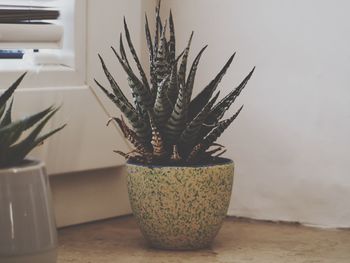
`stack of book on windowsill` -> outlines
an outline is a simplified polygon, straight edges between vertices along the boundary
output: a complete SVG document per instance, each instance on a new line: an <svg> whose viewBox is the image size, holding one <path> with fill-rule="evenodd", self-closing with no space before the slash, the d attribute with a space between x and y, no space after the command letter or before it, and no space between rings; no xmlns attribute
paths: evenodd
<svg viewBox="0 0 350 263"><path fill-rule="evenodd" d="M0 23L10 23L14 24L19 23L21 24L26 23L49 23L47 22L43 22L43 20L54 20L58 19L59 15L59 11L57 10L49 9L44 7L12 5L0 5Z"/></svg>
<svg viewBox="0 0 350 263"><path fill-rule="evenodd" d="M23 50L1 50L0 48L0 59L22 59L24 54Z"/></svg>
<svg viewBox="0 0 350 263"><path fill-rule="evenodd" d="M60 43L63 36L63 26L57 22L60 15L60 12L58 8L51 8L41 5L35 6L29 5L7 4L0 4L0 49L17 48L27 48L34 45L30 43L48 43L48 45L55 43ZM21 43L27 44L25 46ZM9 0L7 3L11 3ZM34 48L38 48L35 45Z"/></svg>

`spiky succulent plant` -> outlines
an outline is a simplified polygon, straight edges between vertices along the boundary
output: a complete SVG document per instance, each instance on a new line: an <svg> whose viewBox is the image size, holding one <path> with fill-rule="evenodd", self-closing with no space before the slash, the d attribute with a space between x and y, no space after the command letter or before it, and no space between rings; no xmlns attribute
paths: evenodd
<svg viewBox="0 0 350 263"><path fill-rule="evenodd" d="M136 149L129 153L117 152L129 160L147 164L186 164L207 163L220 156L225 152L224 146L215 143L219 137L237 117L241 111L243 106L230 118L222 120L225 113L234 102L244 88L254 72L254 68L240 84L226 96L218 102L219 92L214 95L219 84L233 60L235 52L229 59L221 70L216 76L195 98L191 100L197 69L201 57L207 46L203 47L194 60L187 75L187 66L193 31L186 47L177 57L176 53L175 28L171 10L168 22L163 23L160 17L160 0L156 9L156 22L154 38L151 35L148 20L146 15L145 30L150 62L150 68L149 81L133 45L127 24L124 17L124 27L126 40L132 56L139 73L134 72L125 51L122 34L120 35L119 52L112 46L112 49L117 59L126 73L129 85L132 91L133 103L128 100L107 68L103 58L99 55L104 72L107 77L113 92L109 91L95 79L96 83L108 97L112 100L125 116L131 127L126 122L123 118L116 117L112 119L118 124L122 132Z"/></svg>
<svg viewBox="0 0 350 263"><path fill-rule="evenodd" d="M19 86L26 74L25 72L20 78L11 85L0 97L0 168L11 167L16 166L21 164L31 150L40 144L49 137L65 127L65 124L54 130L42 135L40 134L43 128L55 113L57 112L58 108L50 107L40 112L16 121L12 121L11 113L12 113L13 100L7 105L17 87Z"/></svg>

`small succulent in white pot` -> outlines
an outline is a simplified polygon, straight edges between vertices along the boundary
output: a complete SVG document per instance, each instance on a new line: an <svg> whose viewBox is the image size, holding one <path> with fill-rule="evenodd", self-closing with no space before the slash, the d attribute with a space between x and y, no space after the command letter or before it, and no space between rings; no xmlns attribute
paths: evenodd
<svg viewBox="0 0 350 263"><path fill-rule="evenodd" d="M64 128L64 125L47 133L42 134L42 130L48 122L58 110L58 108L50 107L20 120L12 120L13 94L22 81L26 74L23 74L12 86L4 91L0 97L0 234L0 262L19 263L26 263L30 262L43 263L52 263L56 262L56 257L57 237L51 202L51 196L48 179L45 170L45 166L43 162L26 158L33 148L41 144L49 137Z"/></svg>
<svg viewBox="0 0 350 263"><path fill-rule="evenodd" d="M146 74L135 51L127 25L124 19L125 36L132 57L135 62L138 73L134 72L124 47L122 36L120 38L119 51L112 47L113 52L126 73L133 98L133 103L129 101L107 67L103 59L99 56L104 71L113 92L109 92L103 85L96 81L96 83L126 117L127 122L123 118L113 117L114 120L135 149L128 153L115 151L126 158L127 162L129 195L133 211L145 237L153 247L170 249L195 249L210 245L218 231L227 212L231 194L233 179L233 161L220 157L225 151L225 147L215 142L221 135L236 119L243 107L227 119L223 119L224 115L233 104L253 74L254 68L237 87L222 99L218 101L219 93L215 91L232 62L235 54L230 57L222 69L198 95L192 99L192 95L198 66L201 58L207 46L203 47L195 58L188 71L188 60L193 32L185 49L177 55L176 50L175 27L171 11L168 22L163 23L160 16L160 0L156 9L156 33L151 37L147 16L145 29L150 61L150 75Z"/></svg>

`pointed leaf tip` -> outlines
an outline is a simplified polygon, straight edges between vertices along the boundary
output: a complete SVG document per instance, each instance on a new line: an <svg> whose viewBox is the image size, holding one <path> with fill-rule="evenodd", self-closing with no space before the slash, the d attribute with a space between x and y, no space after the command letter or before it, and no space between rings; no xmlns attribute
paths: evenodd
<svg viewBox="0 0 350 263"><path fill-rule="evenodd" d="M236 52L234 52L233 55L232 54L228 61L228 63L231 63L233 60L236 54Z"/></svg>
<svg viewBox="0 0 350 263"><path fill-rule="evenodd" d="M27 75L28 71L25 72L21 75L19 79L21 79L21 80Z"/></svg>

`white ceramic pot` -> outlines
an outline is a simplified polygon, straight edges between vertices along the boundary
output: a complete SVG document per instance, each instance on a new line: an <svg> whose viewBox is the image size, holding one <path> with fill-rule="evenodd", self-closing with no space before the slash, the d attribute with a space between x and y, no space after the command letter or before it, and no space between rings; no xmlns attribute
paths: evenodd
<svg viewBox="0 0 350 263"><path fill-rule="evenodd" d="M23 166L16 167L5 169L0 169L0 263L55 263L57 256L57 235L52 208L51 195L48 178L46 174L44 163L37 161L26 161Z"/></svg>

